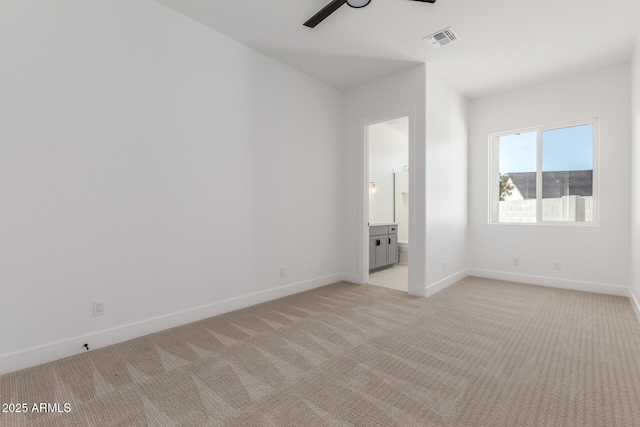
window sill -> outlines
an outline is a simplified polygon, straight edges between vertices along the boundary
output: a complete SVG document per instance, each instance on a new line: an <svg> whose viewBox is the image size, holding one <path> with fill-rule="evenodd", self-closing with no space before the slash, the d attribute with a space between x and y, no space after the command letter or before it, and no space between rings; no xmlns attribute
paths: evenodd
<svg viewBox="0 0 640 427"><path fill-rule="evenodd" d="M502 223L488 221L488 225L497 226L536 226L565 227L587 227L585 228L599 227L599 222L594 221L590 222L559 222L561 221L553 222L535 222L530 223L524 222L500 222Z"/></svg>

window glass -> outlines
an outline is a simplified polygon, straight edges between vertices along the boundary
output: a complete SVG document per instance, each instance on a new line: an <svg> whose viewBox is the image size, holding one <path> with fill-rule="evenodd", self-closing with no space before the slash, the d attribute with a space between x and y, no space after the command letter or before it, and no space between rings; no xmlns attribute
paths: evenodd
<svg viewBox="0 0 640 427"><path fill-rule="evenodd" d="M541 136L542 142L542 221L589 222L593 221L593 143L594 127L592 123L578 126L547 130L543 131Z"/></svg>
<svg viewBox="0 0 640 427"><path fill-rule="evenodd" d="M497 188L498 197L497 206L497 217L499 222L511 223L536 222L536 196L537 132L529 131L500 136L496 138L494 151L498 159Z"/></svg>
<svg viewBox="0 0 640 427"><path fill-rule="evenodd" d="M595 171L596 119L567 125L549 126L501 134L490 135L490 220L495 223L584 222L594 222L596 201L594 200L596 189L594 183Z"/></svg>

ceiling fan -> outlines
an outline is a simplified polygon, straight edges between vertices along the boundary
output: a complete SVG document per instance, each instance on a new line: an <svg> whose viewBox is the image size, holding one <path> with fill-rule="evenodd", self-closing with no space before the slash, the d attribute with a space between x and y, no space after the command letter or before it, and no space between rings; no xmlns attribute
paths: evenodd
<svg viewBox="0 0 640 427"><path fill-rule="evenodd" d="M346 3L348 6L355 8L361 8L367 6L371 0L333 0L317 13L302 25L313 28L329 16L339 8ZM435 3L437 0L412 0L417 1L431 3Z"/></svg>

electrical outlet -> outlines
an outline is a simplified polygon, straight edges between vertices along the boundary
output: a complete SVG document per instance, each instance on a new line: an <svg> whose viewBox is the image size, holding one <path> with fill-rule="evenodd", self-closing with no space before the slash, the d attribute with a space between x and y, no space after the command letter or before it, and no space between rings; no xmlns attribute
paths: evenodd
<svg viewBox="0 0 640 427"><path fill-rule="evenodd" d="M93 304L93 316L99 316L104 314L104 300L100 300L98 301L94 301Z"/></svg>
<svg viewBox="0 0 640 427"><path fill-rule="evenodd" d="M557 261L555 261L553 265L554 270L560 271L561 269L561 262Z"/></svg>
<svg viewBox="0 0 640 427"><path fill-rule="evenodd" d="M515 266L519 266L519 259L518 257L514 257L513 260L513 265Z"/></svg>
<svg viewBox="0 0 640 427"><path fill-rule="evenodd" d="M281 267L280 270L280 277L284 277L286 276L286 272L284 267Z"/></svg>

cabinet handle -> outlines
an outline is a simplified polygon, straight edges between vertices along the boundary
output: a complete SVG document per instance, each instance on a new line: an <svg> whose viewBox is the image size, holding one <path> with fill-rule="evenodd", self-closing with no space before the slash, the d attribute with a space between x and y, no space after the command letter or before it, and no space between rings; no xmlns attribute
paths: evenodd
<svg viewBox="0 0 640 427"><path fill-rule="evenodd" d="M391 240L389 237L388 242L390 244L391 244Z"/></svg>
<svg viewBox="0 0 640 427"><path fill-rule="evenodd" d="M378 238L376 241L376 246L380 246L381 242L380 238L379 240Z"/></svg>

